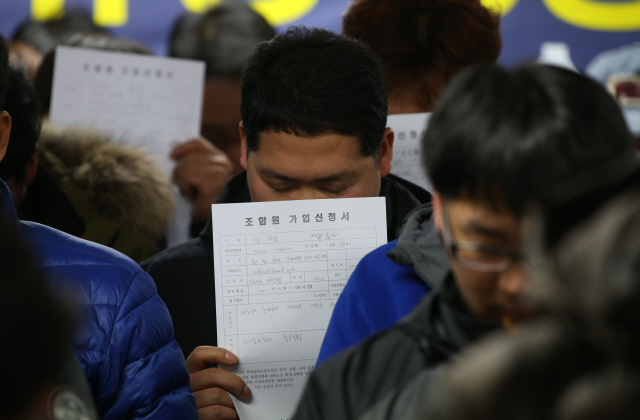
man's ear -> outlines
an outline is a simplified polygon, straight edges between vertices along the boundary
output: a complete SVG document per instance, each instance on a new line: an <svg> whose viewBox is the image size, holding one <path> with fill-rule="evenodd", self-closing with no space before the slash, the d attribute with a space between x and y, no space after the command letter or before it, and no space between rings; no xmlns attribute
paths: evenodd
<svg viewBox="0 0 640 420"><path fill-rule="evenodd" d="M389 174L391 170L393 154L394 134L393 130L389 127L387 127L384 133L380 149L380 172L381 178Z"/></svg>
<svg viewBox="0 0 640 420"><path fill-rule="evenodd" d="M246 170L247 168L247 148L246 137L243 125L243 124L242 120L239 124L239 130L241 141L241 150L240 163L242 167Z"/></svg>
<svg viewBox="0 0 640 420"><path fill-rule="evenodd" d="M9 142L10 135L12 123L11 117L8 112L4 111L0 111L0 162L4 158Z"/></svg>
<svg viewBox="0 0 640 420"><path fill-rule="evenodd" d="M441 235L443 231L443 219L442 221L443 204L441 195L437 191L432 195L433 217L434 223L437 230Z"/></svg>

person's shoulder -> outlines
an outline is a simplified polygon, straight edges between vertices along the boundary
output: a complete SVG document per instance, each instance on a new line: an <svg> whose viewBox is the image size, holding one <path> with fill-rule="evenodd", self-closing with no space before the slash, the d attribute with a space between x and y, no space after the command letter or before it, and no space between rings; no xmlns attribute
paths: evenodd
<svg viewBox="0 0 640 420"><path fill-rule="evenodd" d="M322 371L348 370L353 373L359 372L369 376L375 374L375 367L379 365L391 362L391 359L404 358L404 362L421 355L419 347L415 343L412 337L405 333L403 329L396 326L377 333L366 339L361 343L337 355L318 367L317 370ZM382 371L388 370L385 366Z"/></svg>
<svg viewBox="0 0 640 420"><path fill-rule="evenodd" d="M308 408L320 404L326 412L324 418L357 418L383 398L410 381L427 366L419 345L408 335L395 327L374 335L358 345L338 354L315 368L309 384L309 390L305 395L295 418L304 418ZM315 397L311 394L319 395L323 401L312 401ZM338 384L335 380L336 376L342 379Z"/></svg>
<svg viewBox="0 0 640 420"><path fill-rule="evenodd" d="M111 248L73 236L47 226L32 222L21 221L21 230L31 243L45 268L52 266L59 267L74 266L85 267L85 269L116 270L132 278L142 271L141 267L127 256Z"/></svg>
<svg viewBox="0 0 640 420"><path fill-rule="evenodd" d="M397 239L390 242L384 244L376 248L364 256L361 260L361 262L365 262L367 264L395 264L387 256L387 252L397 246Z"/></svg>
<svg viewBox="0 0 640 420"><path fill-rule="evenodd" d="M397 239L377 248L364 256L358 264L349 279L341 295L341 300L351 302L347 305L353 310L354 304L362 311L373 310L380 311L375 314L370 314L369 322L376 320L380 321L380 315L394 313L393 320L398 316L392 309L404 308L407 304L407 295L417 294L416 285L421 291L424 287L424 283L417 275L411 266L396 263L388 257L388 252L394 249L397 245ZM385 310L381 311L374 309L381 304L387 305ZM385 324L391 321L387 318L383 324L387 327L393 324ZM406 311L405 308L400 311L403 315Z"/></svg>
<svg viewBox="0 0 640 420"><path fill-rule="evenodd" d="M426 189L403 178L394 174L390 173L382 179L388 184L388 188L393 191L394 194L404 197L409 197L415 200L420 204L431 203L431 194Z"/></svg>
<svg viewBox="0 0 640 420"><path fill-rule="evenodd" d="M414 276L413 269L409 266L396 263L388 257L388 252L396 248L398 240L396 239L381 246L373 250L364 256L358 264L352 276L358 279L364 276L368 277L373 273L375 279L382 281L389 280L399 274L406 272Z"/></svg>
<svg viewBox="0 0 640 420"><path fill-rule="evenodd" d="M164 270L186 268L197 266L209 266L213 267L213 249L199 237L198 237L164 250L150 258L142 262L141 265L149 274L160 273Z"/></svg>

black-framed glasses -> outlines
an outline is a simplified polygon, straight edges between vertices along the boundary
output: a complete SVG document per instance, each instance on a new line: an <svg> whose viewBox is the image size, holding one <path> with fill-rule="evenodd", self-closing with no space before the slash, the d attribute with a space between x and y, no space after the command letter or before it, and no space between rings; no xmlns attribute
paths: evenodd
<svg viewBox="0 0 640 420"><path fill-rule="evenodd" d="M525 258L524 254L515 251L507 247L488 245L470 241L463 241L457 242L453 240L452 236L446 208L443 208L442 212L443 222L443 243L446 250L450 257L460 266L466 269L482 272L501 272L509 268L514 262L522 260Z"/></svg>

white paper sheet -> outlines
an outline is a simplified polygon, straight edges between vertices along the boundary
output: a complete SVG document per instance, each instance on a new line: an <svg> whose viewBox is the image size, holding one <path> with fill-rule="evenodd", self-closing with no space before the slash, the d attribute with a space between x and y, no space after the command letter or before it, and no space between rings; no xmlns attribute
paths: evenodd
<svg viewBox="0 0 640 420"><path fill-rule="evenodd" d="M202 101L204 81L204 62L67 47L58 47L56 51L50 118L57 126L91 126L105 131L117 140L140 146L158 158L158 162L169 176L173 165L168 155L176 143L198 136L200 131ZM186 200L180 198L172 227L169 246L187 239L188 227L190 219L190 206Z"/></svg>
<svg viewBox="0 0 640 420"><path fill-rule="evenodd" d="M281 420L290 418L316 361L333 308L348 278L362 257L387 241L385 199L381 197L212 205L218 345L236 353L241 363L229 369L243 378L254 393L250 402L233 400L241 420Z"/></svg>
<svg viewBox="0 0 640 420"><path fill-rule="evenodd" d="M421 162L421 139L426 129L431 113L420 113L418 114L407 114L389 115L387 121L387 126L393 129L395 136L391 173L395 174L424 188L432 194L433 190L431 183L427 177Z"/></svg>

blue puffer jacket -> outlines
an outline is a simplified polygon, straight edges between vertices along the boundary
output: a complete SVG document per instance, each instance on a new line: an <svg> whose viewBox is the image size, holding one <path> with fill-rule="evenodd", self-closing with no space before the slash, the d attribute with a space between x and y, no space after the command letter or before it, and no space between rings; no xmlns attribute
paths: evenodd
<svg viewBox="0 0 640 420"><path fill-rule="evenodd" d="M5 219L19 227L26 240L32 245L54 290L75 298L80 310L80 325L73 344L74 349L87 378L101 419L197 419L195 400L189 388L189 377L181 351L174 339L172 323L166 307L157 294L153 280L133 261L116 251L69 235L42 225L18 220L11 195L6 185L0 180L1 211ZM46 342L42 349L46 352Z"/></svg>
<svg viewBox="0 0 640 420"><path fill-rule="evenodd" d="M414 309L424 296L437 286L450 270L447 257L432 219L431 203L416 208L407 218L398 240L384 245L369 253L359 262L338 299L322 344L318 360L318 365L350 347L383 330L391 327Z"/></svg>

